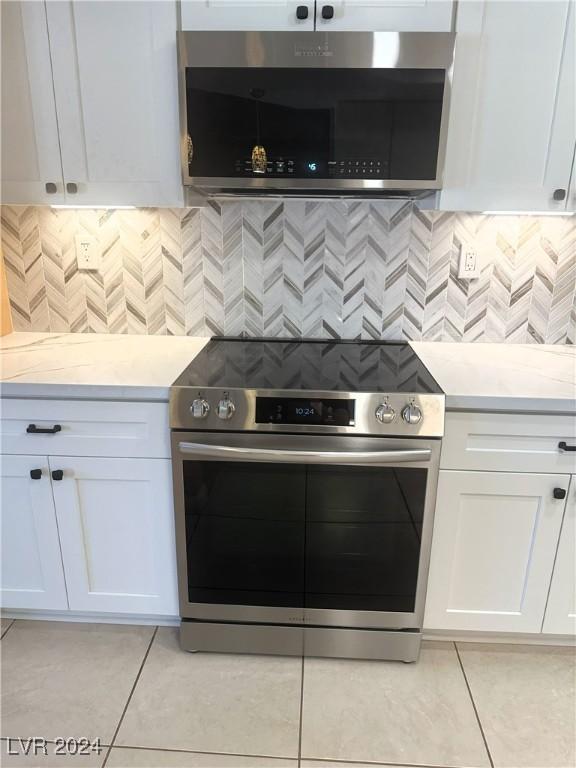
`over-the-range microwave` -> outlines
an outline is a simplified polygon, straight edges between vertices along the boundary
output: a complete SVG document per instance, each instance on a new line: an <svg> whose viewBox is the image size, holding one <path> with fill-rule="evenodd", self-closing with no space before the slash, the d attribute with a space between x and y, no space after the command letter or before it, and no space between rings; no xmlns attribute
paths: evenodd
<svg viewBox="0 0 576 768"><path fill-rule="evenodd" d="M181 133L181 149L184 184L206 194L329 196L418 196L441 187L447 130L455 34L439 32L357 32L180 32L179 37Z"/></svg>

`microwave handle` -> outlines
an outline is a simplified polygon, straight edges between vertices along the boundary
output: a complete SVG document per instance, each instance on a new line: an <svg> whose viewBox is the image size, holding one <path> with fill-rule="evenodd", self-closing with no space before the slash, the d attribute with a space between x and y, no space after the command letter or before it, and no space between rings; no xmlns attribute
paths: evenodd
<svg viewBox="0 0 576 768"><path fill-rule="evenodd" d="M390 463L419 462L429 461L431 457L431 449L402 449L382 451L356 451L352 452L310 451L234 447L230 446L213 445L185 442L179 442L178 446L181 453L191 455L198 459L206 459L241 460L257 462L299 463L314 464L352 464L365 465L372 464L377 465Z"/></svg>

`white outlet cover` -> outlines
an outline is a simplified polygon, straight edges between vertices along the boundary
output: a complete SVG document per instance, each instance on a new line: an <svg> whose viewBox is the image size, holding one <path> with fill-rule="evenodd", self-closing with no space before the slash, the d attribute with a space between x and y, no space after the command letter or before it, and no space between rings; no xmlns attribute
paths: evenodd
<svg viewBox="0 0 576 768"><path fill-rule="evenodd" d="M100 266L101 253L99 244L95 237L91 235L80 234L75 237L76 247L76 254L78 270L99 270Z"/></svg>
<svg viewBox="0 0 576 768"><path fill-rule="evenodd" d="M462 243L460 253L458 272L458 277L461 279L478 279L480 276L480 262L478 250L475 243L467 242L469 243Z"/></svg>

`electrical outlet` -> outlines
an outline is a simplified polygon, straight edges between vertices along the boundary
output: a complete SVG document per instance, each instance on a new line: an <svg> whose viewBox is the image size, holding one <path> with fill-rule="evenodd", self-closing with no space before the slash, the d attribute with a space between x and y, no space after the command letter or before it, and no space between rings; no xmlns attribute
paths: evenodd
<svg viewBox="0 0 576 768"><path fill-rule="evenodd" d="M461 247L459 262L458 277L461 279L476 279L480 277L480 267L478 251L476 247L473 243L463 243Z"/></svg>
<svg viewBox="0 0 576 768"><path fill-rule="evenodd" d="M99 270L100 266L100 249L97 241L92 235L76 235L76 253L78 270Z"/></svg>

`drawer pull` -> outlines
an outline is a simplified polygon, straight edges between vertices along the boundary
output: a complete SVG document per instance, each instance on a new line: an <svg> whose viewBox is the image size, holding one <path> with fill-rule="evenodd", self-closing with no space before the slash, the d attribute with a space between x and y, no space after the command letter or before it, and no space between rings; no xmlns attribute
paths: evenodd
<svg viewBox="0 0 576 768"><path fill-rule="evenodd" d="M62 429L61 425L57 424L50 428L39 428L34 424L29 424L27 428L26 432L30 434L55 434L61 431Z"/></svg>
<svg viewBox="0 0 576 768"><path fill-rule="evenodd" d="M51 474L53 480L56 481L61 481L63 478L63 474L64 476L63 470L53 470Z"/></svg>
<svg viewBox="0 0 576 768"><path fill-rule="evenodd" d="M30 478L34 480L36 480L41 479L42 475L42 469L34 469L30 470Z"/></svg>
<svg viewBox="0 0 576 768"><path fill-rule="evenodd" d="M558 487L559 488L554 488L553 493L553 498L559 500L563 500L566 496L566 490Z"/></svg>
<svg viewBox="0 0 576 768"><path fill-rule="evenodd" d="M562 441L558 443L558 448L562 451L576 451L576 445L569 445L564 441Z"/></svg>

